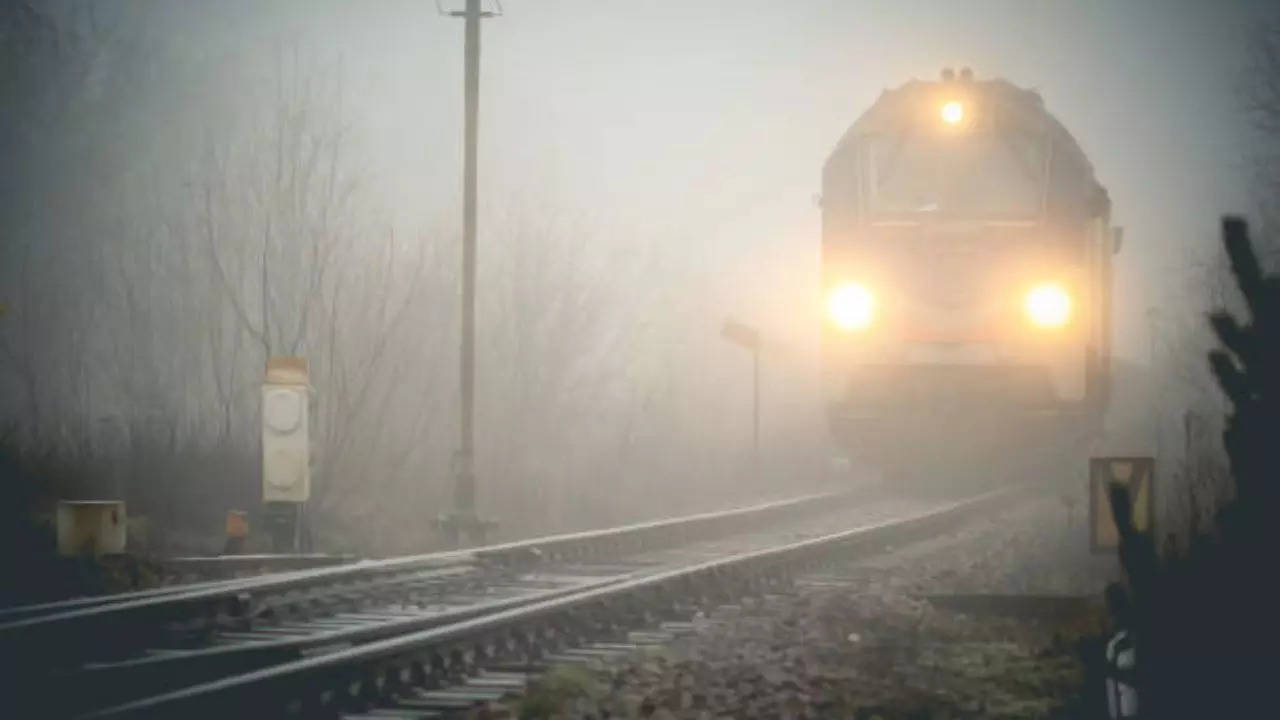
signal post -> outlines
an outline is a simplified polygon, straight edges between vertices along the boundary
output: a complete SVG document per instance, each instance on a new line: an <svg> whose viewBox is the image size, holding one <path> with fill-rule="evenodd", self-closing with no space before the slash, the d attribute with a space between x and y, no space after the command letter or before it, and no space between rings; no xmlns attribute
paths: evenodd
<svg viewBox="0 0 1280 720"><path fill-rule="evenodd" d="M262 488L268 526L277 552L298 551L301 539L303 508L310 496L309 379L307 362L303 357L277 357L268 358L265 381L262 387Z"/></svg>

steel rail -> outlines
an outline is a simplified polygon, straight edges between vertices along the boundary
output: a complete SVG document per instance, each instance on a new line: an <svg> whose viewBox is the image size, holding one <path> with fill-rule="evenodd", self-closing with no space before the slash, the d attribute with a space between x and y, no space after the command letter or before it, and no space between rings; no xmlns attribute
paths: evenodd
<svg viewBox="0 0 1280 720"><path fill-rule="evenodd" d="M46 602L7 606L0 608L0 623L6 624L11 622L58 614L70 611L131 601L148 599L183 592L188 592L223 587L234 580L222 579L201 582L166 585L142 590L96 595L81 596Z"/></svg>
<svg viewBox="0 0 1280 720"><path fill-rule="evenodd" d="M347 565L362 559L354 555L339 555L324 553L307 553L303 554L256 554L222 555L208 557L198 556L185 556L162 558L156 564L171 574L192 574L208 577L213 576L224 579L237 573L265 569L261 574Z"/></svg>
<svg viewBox="0 0 1280 720"><path fill-rule="evenodd" d="M724 511L653 521L619 527L550 536L469 549L354 563L342 566L294 571L205 584L192 589L143 591L139 596L16 620L0 625L0 655L13 667L20 663L26 673L39 672L41 668L66 668L105 657L128 657L135 649L148 647L173 623L215 624L218 618L248 618L255 611L255 605L286 594L393 578L401 574L464 567L514 567L552 559L571 559L650 546L669 545L765 518L778 519L816 507L826 508L855 496L848 492L815 494Z"/></svg>
<svg viewBox="0 0 1280 720"><path fill-rule="evenodd" d="M329 716L346 711L358 712L395 696L400 690L441 684L442 680L475 671L487 660L528 664L546 653L545 644L556 645L581 634L572 629L589 625L606 634L619 626L619 618L651 617L652 608L679 605L682 598L731 597L760 586L768 577L785 576L834 559L847 562L851 553L883 551L887 545L898 545L932 537L1018 496L1020 489L1002 489L899 519L877 523L755 551L719 558L538 602L210 682L94 712L84 717L200 717L233 714L276 717L286 714Z"/></svg>
<svg viewBox="0 0 1280 720"><path fill-rule="evenodd" d="M119 703L167 688L179 687L293 661L310 655L363 644L458 622L619 582L625 578L615 576L574 586L549 589L530 596L506 597L435 613L424 613L378 624L350 627L308 637L282 639L270 642L241 644L209 648L189 655L161 656L144 656L130 661L88 667L66 681L77 686L77 700L102 704Z"/></svg>
<svg viewBox="0 0 1280 720"><path fill-rule="evenodd" d="M168 575L205 576L200 580L188 582L174 582L147 589L95 595L87 595L42 602L0 607L0 623L4 623L85 608L188 592L224 587L226 583L245 579L237 574L256 570L255 576L355 563L361 559L357 556L315 553L295 555L266 554L169 557L155 560L154 564Z"/></svg>

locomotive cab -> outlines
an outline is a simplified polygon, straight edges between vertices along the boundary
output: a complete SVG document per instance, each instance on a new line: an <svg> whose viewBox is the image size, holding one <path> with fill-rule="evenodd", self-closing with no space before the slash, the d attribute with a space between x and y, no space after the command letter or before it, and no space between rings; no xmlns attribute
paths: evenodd
<svg viewBox="0 0 1280 720"><path fill-rule="evenodd" d="M1045 109L1039 95L1001 80L975 81L967 72L935 82L914 81L884 94L845 134L824 166L822 259L825 312L823 355L832 431L852 452L892 470L907 470L932 453L949 466L1007 454L1010 446L1050 445L1097 430L1107 400L1110 357L1110 261L1113 247L1109 199L1075 140Z"/></svg>

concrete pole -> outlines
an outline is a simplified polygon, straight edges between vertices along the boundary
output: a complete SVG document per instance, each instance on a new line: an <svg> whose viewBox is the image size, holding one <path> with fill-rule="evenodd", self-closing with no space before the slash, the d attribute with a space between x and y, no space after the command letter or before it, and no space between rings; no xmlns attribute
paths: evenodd
<svg viewBox="0 0 1280 720"><path fill-rule="evenodd" d="M760 420L759 409L759 347L758 343L752 349L753 368L752 381L752 399L753 451L753 465L755 472L759 472L760 463L759 450L760 446L759 439Z"/></svg>
<svg viewBox="0 0 1280 720"><path fill-rule="evenodd" d="M465 118L463 226L462 302L460 367L461 399L460 446L454 499L455 509L461 521L474 519L476 494L473 459L474 447L475 319L477 171L477 139L481 0L467 0L465 15Z"/></svg>

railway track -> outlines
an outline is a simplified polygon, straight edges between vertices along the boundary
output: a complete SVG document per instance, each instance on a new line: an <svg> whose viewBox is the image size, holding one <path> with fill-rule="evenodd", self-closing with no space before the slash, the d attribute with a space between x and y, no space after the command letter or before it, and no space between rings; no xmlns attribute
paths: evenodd
<svg viewBox="0 0 1280 720"><path fill-rule="evenodd" d="M727 551L708 540L731 536L750 537L746 530L820 515L856 501L856 496L823 494L727 511L468 550L346 565L132 594L126 598L30 616L0 625L0 651L9 657L14 687L6 696L22 704L39 703L41 715L67 715L214 678L273 666L506 611L614 584L636 575L684 563L699 554L722 555ZM756 535L755 545L777 543L777 537ZM672 548L677 557L663 557ZM74 687L73 695L58 691Z"/></svg>
<svg viewBox="0 0 1280 720"><path fill-rule="evenodd" d="M60 600L4 607L0 607L0 625L17 621L95 607L219 587L226 582L253 576L350 564L359 560L357 556L314 553L293 555L277 554L231 555L204 557L175 557L152 561L166 580L163 584L143 590L68 598Z"/></svg>
<svg viewBox="0 0 1280 720"><path fill-rule="evenodd" d="M328 615L332 624L285 620L254 635L223 637L223 643L183 652L155 653L121 662L91 663L62 681L91 703L74 709L103 708L114 698L103 688L127 689L128 701L87 714L94 717L176 717L225 715L327 717L434 717L520 691L528 677L549 665L632 651L641 645L666 642L693 627L691 621L708 608L749 596L784 590L790 578L831 560L842 561L945 532L1016 497L1007 491L940 505L884 502L829 512L768 531L740 532L698 542L677 542L606 562L602 556L537 561L472 579L480 584L452 586L442 579L435 607L411 604L384 608L384 612ZM463 578L468 574L446 565L440 578Z"/></svg>
<svg viewBox="0 0 1280 720"><path fill-rule="evenodd" d="M699 618L716 606L739 603L744 598L787 592L791 580L804 573L942 534L1019 498L1013 491L1001 491L962 501L891 513L889 518L868 519L849 528L849 514L826 525L810 525L805 532L759 534L754 542L704 543L697 552L683 551L677 561L558 595L359 645L282 663L101 710L90 717L177 717L225 715L327 717L348 719L441 717L521 691L530 676L557 664L628 653L645 645L662 644L696 629Z"/></svg>

